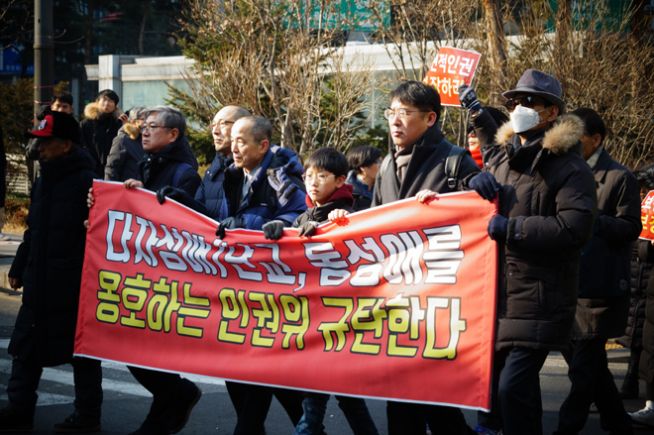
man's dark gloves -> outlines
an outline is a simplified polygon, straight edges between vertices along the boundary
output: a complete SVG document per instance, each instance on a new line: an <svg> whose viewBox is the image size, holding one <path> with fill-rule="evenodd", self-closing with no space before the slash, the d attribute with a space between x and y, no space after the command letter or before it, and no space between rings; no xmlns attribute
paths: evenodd
<svg viewBox="0 0 654 435"><path fill-rule="evenodd" d="M299 227L299 236L304 237L310 237L314 235L316 231L316 230L320 223L315 221L308 221L304 223Z"/></svg>
<svg viewBox="0 0 654 435"><path fill-rule="evenodd" d="M483 198L489 201L494 199L501 188L501 186L492 174L488 172L482 172L472 177L468 182L468 187L474 190Z"/></svg>
<svg viewBox="0 0 654 435"><path fill-rule="evenodd" d="M482 106L478 99L474 88L468 86L464 84L458 88L459 99L462 106L466 109L470 111L476 111L481 110Z"/></svg>
<svg viewBox="0 0 654 435"><path fill-rule="evenodd" d="M186 196L186 192L181 189L169 185L163 187L156 191L156 195L157 201L161 204L165 203L166 197L179 201L183 203L184 202L179 200L185 196Z"/></svg>
<svg viewBox="0 0 654 435"><path fill-rule="evenodd" d="M508 219L500 214L494 216L490 221L488 227L488 233L491 238L496 241L502 242L506 240L507 231L508 227Z"/></svg>
<svg viewBox="0 0 654 435"><path fill-rule="evenodd" d="M216 231L216 235L221 239L225 239L225 230L230 229L243 228L244 224L241 218L237 217L228 217L219 222L219 226Z"/></svg>
<svg viewBox="0 0 654 435"><path fill-rule="evenodd" d="M262 226L263 233L265 238L271 240L277 240L281 238L285 224L282 220L274 220L266 223Z"/></svg>

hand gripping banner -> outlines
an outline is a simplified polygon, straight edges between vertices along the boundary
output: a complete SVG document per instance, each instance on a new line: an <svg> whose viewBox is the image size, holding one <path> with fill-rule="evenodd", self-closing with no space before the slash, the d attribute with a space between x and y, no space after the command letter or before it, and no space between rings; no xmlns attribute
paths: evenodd
<svg viewBox="0 0 654 435"><path fill-rule="evenodd" d="M487 224L497 208L473 192L442 195L426 205L412 198L350 215L344 224L325 223L312 238L297 237L297 229L287 228L279 241L266 240L260 231L228 230L223 241L214 236L217 223L171 200L159 205L153 192L126 189L120 184L95 181L94 188L95 204L90 211L75 347L76 355L181 373L193 373L258 384L365 397L440 404L477 409L489 409L494 330L497 246L487 235Z"/></svg>

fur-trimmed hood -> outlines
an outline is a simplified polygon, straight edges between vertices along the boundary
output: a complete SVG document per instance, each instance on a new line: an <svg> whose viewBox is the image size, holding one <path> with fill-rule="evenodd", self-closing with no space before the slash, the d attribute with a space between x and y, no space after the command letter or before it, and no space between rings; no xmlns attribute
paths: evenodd
<svg viewBox="0 0 654 435"><path fill-rule="evenodd" d="M101 117L102 113L97 103L98 102L91 102L85 106L84 111L84 115L85 119L93 120L97 120ZM114 118L118 119L120 113L117 108L112 114Z"/></svg>
<svg viewBox="0 0 654 435"><path fill-rule="evenodd" d="M580 139L584 132L584 123L580 118L572 114L567 114L560 117L552 127L545 133L542 143L542 148L550 150L554 154L562 154L567 152L576 147ZM509 121L500 127L496 135L496 143L506 146L510 144L515 133Z"/></svg>

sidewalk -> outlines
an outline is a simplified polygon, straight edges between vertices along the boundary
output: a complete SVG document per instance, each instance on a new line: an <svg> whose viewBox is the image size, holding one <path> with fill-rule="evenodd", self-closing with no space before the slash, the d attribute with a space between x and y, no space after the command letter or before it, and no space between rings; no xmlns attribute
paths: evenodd
<svg viewBox="0 0 654 435"><path fill-rule="evenodd" d="M0 238L0 291L12 294L18 293L11 289L8 280L8 273L19 245L22 241L22 234L0 233L2 235Z"/></svg>

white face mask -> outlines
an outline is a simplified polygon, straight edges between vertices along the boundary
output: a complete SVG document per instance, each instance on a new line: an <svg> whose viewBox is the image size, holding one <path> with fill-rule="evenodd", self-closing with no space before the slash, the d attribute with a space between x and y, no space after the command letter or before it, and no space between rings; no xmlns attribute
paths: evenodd
<svg viewBox="0 0 654 435"><path fill-rule="evenodd" d="M540 121L539 112L531 108L525 107L518 104L510 114L510 119L512 127L515 133L522 133L527 131L538 125Z"/></svg>

